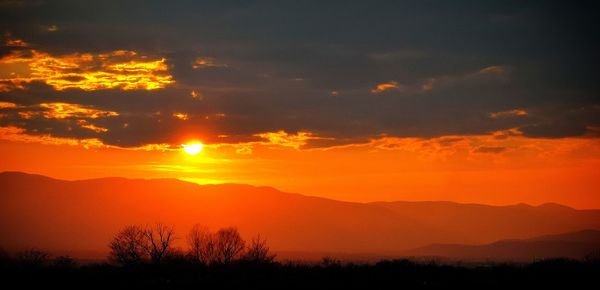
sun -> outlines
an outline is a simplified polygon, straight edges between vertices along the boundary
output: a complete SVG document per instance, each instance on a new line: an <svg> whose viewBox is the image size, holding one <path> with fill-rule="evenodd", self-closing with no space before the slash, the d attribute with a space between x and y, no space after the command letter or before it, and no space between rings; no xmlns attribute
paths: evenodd
<svg viewBox="0 0 600 290"><path fill-rule="evenodd" d="M203 149L204 144L197 142L192 142L194 143L182 144L182 145L184 152L190 155L196 155L200 153Z"/></svg>

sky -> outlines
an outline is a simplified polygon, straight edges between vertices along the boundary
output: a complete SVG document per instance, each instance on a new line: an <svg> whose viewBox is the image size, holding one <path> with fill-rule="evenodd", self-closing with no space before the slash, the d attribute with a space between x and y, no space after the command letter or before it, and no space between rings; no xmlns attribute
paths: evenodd
<svg viewBox="0 0 600 290"><path fill-rule="evenodd" d="M600 54L597 1L424 1L31 1L7 0L0 3L0 171L25 171L69 180L110 176L141 178L176 178L199 183L240 183L270 186L287 191L351 201L402 200L442 200L495 204L558 202L578 208L600 208ZM181 144L203 143L202 153L187 155Z"/></svg>

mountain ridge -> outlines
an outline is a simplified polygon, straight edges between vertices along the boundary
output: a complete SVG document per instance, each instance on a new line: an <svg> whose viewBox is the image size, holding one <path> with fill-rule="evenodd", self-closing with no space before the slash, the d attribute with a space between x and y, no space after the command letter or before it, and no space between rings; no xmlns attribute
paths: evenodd
<svg viewBox="0 0 600 290"><path fill-rule="evenodd" d="M78 250L104 250L112 235L125 225L161 222L175 225L179 238L179 247L184 247L185 235L193 224L202 223L213 229L235 225L246 238L259 233L267 239L274 250L298 251L394 254L434 243L482 244L510 238L519 239L586 229L600 229L600 210L585 210L548 206L497 206L448 202L383 202L361 203L336 200L280 191L274 188L235 184L201 185L176 179L148 179L106 178L69 181L15 172L0 173L0 245L5 247L28 246Z"/></svg>
<svg viewBox="0 0 600 290"><path fill-rule="evenodd" d="M407 251L403 254L411 256L424 256L471 260L518 261L525 262L534 259L568 258L579 259L585 259L589 254L600 251L600 230L587 230L550 235L545 235L528 239L509 239L499 240L492 243L475 245L459 244L433 244Z"/></svg>
<svg viewBox="0 0 600 290"><path fill-rule="evenodd" d="M113 180L146 181L162 181L186 183L191 185L195 185L199 187L222 186L226 186L235 187L235 186L274 190L282 193L334 201L339 202L361 204L373 204L396 203L435 203L461 205L483 206L492 207L518 207L523 206L533 208L546 208L548 207L582 211L589 210L600 210L600 208L596 209L577 209L563 204L552 202L547 202L536 205L525 203L521 203L500 205L465 202L460 202L445 200L430 200L408 201L399 200L391 201L376 201L364 202L340 200L324 197L309 195L301 193L282 191L274 187L262 185L253 185L241 183L227 183L201 184L177 178L133 178L114 176L70 180L55 178L40 174L35 174L18 171L2 171L0 176L17 177L21 176L38 177L54 181L71 182L109 181Z"/></svg>

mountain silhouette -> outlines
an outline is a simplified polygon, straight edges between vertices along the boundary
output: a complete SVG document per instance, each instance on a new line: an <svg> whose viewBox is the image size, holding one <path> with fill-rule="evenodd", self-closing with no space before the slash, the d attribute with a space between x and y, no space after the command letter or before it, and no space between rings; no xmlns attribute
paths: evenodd
<svg viewBox="0 0 600 290"><path fill-rule="evenodd" d="M583 231L573 232L555 235L547 235L530 239L516 240L503 240L488 244L480 245L436 244L423 247L405 252L406 255L443 257L457 259L506 261L515 261L530 262L537 259L549 259L562 257L578 259L583 259L589 254L600 250L600 231L594 230L585 230Z"/></svg>
<svg viewBox="0 0 600 290"><path fill-rule="evenodd" d="M106 178L72 181L58 180L43 176L14 172L3 172L0 176L0 245L9 249L35 246L55 251L68 250L74 253L93 252L105 253L111 237L122 227L129 224L149 224L160 222L174 225L177 233L177 246L184 247L187 231L197 222L215 229L228 226L237 226L245 238L260 233L275 251L337 252L354 253L399 254L408 250L432 244L483 244L505 239L525 239L543 235L600 228L600 210L577 210L557 204L496 206L447 202L382 202L364 203L346 202L279 191L273 188L235 184L203 185L172 179L147 179Z"/></svg>

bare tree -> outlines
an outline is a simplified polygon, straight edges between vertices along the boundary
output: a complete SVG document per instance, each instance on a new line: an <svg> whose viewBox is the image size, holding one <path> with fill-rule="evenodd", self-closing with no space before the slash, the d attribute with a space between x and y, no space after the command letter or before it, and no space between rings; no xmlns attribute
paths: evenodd
<svg viewBox="0 0 600 290"><path fill-rule="evenodd" d="M248 246L244 255L244 258L249 261L256 262L272 262L276 255L271 253L269 248L267 245L266 240L261 238L260 234L252 238L250 245Z"/></svg>
<svg viewBox="0 0 600 290"><path fill-rule="evenodd" d="M190 230L190 231L187 237L187 241L189 246L188 256L189 256L195 261L199 263L205 264L209 264L215 261L216 257L216 250L215 239L214 235L207 227L197 224Z"/></svg>
<svg viewBox="0 0 600 290"><path fill-rule="evenodd" d="M144 233L144 231L141 227L132 225L133 226L128 226L123 229L114 237L109 246L110 248L109 260L110 260L119 264L124 265L138 264L144 262L148 256L146 250L148 248L146 239Z"/></svg>
<svg viewBox="0 0 600 290"><path fill-rule="evenodd" d="M146 239L145 248L153 263L160 263L161 259L167 254L169 250L172 246L172 242L174 238L174 226L168 226L158 223L153 227L148 227L142 232Z"/></svg>
<svg viewBox="0 0 600 290"><path fill-rule="evenodd" d="M24 267L37 268L44 266L47 263L50 256L47 252L37 249L34 248L18 252L16 256L18 260Z"/></svg>
<svg viewBox="0 0 600 290"><path fill-rule="evenodd" d="M217 261L220 263L227 264L236 259L240 257L243 251L245 246L245 242L241 237L237 229L232 227L221 229L215 234L216 244Z"/></svg>

